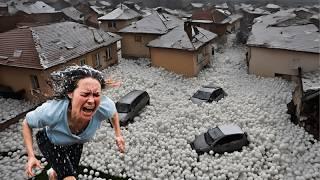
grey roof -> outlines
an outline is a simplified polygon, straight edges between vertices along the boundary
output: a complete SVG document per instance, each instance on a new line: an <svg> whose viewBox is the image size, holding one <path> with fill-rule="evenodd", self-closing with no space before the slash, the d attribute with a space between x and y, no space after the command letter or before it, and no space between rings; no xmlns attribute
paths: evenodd
<svg viewBox="0 0 320 180"><path fill-rule="evenodd" d="M277 12L277 13L257 18L256 17L257 22L252 26L252 33L249 37L247 44L249 46L253 46L271 48L290 50L315 53L319 53L319 46L320 39L318 29L315 25L311 24L280 27L276 25L291 18L295 18L296 16L291 8L291 10L281 11Z"/></svg>
<svg viewBox="0 0 320 180"><path fill-rule="evenodd" d="M120 30L119 32L132 33L137 33L156 34L164 34L175 27L179 26L179 25L183 24L183 21L176 17L175 16L164 13L160 13L154 12L154 13Z"/></svg>
<svg viewBox="0 0 320 180"><path fill-rule="evenodd" d="M37 51L39 55L41 65L44 69L49 68L56 65L61 64L78 57L83 55L94 50L102 47L107 46L122 38L118 35L93 28L77 23L71 22L64 22L60 23L57 23L44 26L33 27L31 28L34 41L35 41Z"/></svg>
<svg viewBox="0 0 320 180"><path fill-rule="evenodd" d="M262 15L266 15L271 13L267 11L260 8L254 8L250 6L249 7L245 6L244 7L243 5L242 10L250 14Z"/></svg>
<svg viewBox="0 0 320 180"><path fill-rule="evenodd" d="M101 17L97 19L100 20L128 20L136 18L141 16L140 14L124 5L122 5L122 6Z"/></svg>
<svg viewBox="0 0 320 180"><path fill-rule="evenodd" d="M49 13L56 13L60 11L57 11L52 7L45 3L41 1L37 1L37 2L31 4L27 3L27 4L22 3L18 3L15 7L17 10L22 11L28 14L32 14Z"/></svg>
<svg viewBox="0 0 320 180"><path fill-rule="evenodd" d="M73 7L71 6L72 7L68 7L61 10L65 15L76 21L83 21L84 19L84 17L82 13Z"/></svg>
<svg viewBox="0 0 320 180"><path fill-rule="evenodd" d="M90 10L91 9L99 15L104 15L108 13L107 11L108 11L106 8L93 5L94 6L90 6Z"/></svg>
<svg viewBox="0 0 320 180"><path fill-rule="evenodd" d="M320 69L318 69L315 71L304 73L302 75L303 88L304 90L315 89L319 89L320 87Z"/></svg>
<svg viewBox="0 0 320 180"><path fill-rule="evenodd" d="M192 37L191 41L190 39L185 31L183 26L180 26L175 28L166 34L156 39L149 42L147 46L152 47L162 48L179 49L191 51L195 51L208 42L214 39L217 35L211 32L195 26L192 28ZM196 34L197 31L194 28L198 28L198 33Z"/></svg>
<svg viewBox="0 0 320 180"><path fill-rule="evenodd" d="M229 23L230 24L231 24L240 19L244 17L240 14L233 14L228 17L231 19Z"/></svg>

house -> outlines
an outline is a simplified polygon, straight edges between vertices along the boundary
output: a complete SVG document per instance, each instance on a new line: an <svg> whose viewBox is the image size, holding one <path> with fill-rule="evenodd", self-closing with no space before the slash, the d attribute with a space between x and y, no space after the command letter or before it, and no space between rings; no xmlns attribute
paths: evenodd
<svg viewBox="0 0 320 180"><path fill-rule="evenodd" d="M2 44L0 47L0 85L10 87L15 92L25 90L25 98L32 100L37 99L44 99L52 93L48 82L48 78L50 73L67 65L73 64L77 64L81 65L86 64L101 70L111 65L118 63L118 59L116 51L116 42L121 39L118 35L91 28L87 26L73 22L62 22L49 25L34 27L23 27L14 29L0 34L0 40Z"/></svg>
<svg viewBox="0 0 320 180"><path fill-rule="evenodd" d="M248 48L247 61L249 73L268 77L281 76L291 78L289 77L298 75L298 68L301 68L303 72L313 71L319 68L319 50L320 46L319 41L319 32L317 27L312 24L297 24L293 21L289 21L296 18L294 13L295 11L291 9L291 10L282 11L269 15L258 18L256 23L252 26L252 31L247 43Z"/></svg>
<svg viewBox="0 0 320 180"><path fill-rule="evenodd" d="M228 24L231 20L224 12L223 10L217 9L207 8L209 9L202 9L194 11L193 10L192 17L192 24L200 27L210 31L220 36L222 36L226 33Z"/></svg>
<svg viewBox="0 0 320 180"><path fill-rule="evenodd" d="M57 11L52 7L45 3L41 1L37 1L34 3L28 2L24 2L16 1L18 2L10 3L8 7L9 13L11 15L0 16L0 32L3 32L14 28L18 26L21 26L26 25L31 26L45 24L62 21L65 17L65 16L61 11Z"/></svg>
<svg viewBox="0 0 320 180"><path fill-rule="evenodd" d="M138 21L141 16L140 14L124 5L121 5L121 6L107 14L103 16L98 18L98 20L101 22L99 27L108 32L116 32L125 27L129 25L133 22Z"/></svg>
<svg viewBox="0 0 320 180"><path fill-rule="evenodd" d="M68 16L67 20L76 22L80 23L84 23L84 14L82 13L72 6L70 7L68 7L61 10L64 13L67 18Z"/></svg>
<svg viewBox="0 0 320 180"><path fill-rule="evenodd" d="M231 19L228 23L227 28L228 33L229 32L235 32L240 30L240 26L241 20L243 16L240 14L233 14L228 17Z"/></svg>
<svg viewBox="0 0 320 180"><path fill-rule="evenodd" d="M151 41L164 34L168 33L172 29L178 26L183 24L183 21L174 16L165 13L153 12L154 13L136 22L131 25L120 30L117 32L122 36L121 43L121 49L122 57L127 58L150 58L150 54L149 49L146 45Z"/></svg>
<svg viewBox="0 0 320 180"><path fill-rule="evenodd" d="M210 63L211 55L211 42L217 35L211 32L195 26L191 26L191 22L185 22L184 26L179 26L175 28L169 32L150 42L146 45L150 48L151 60L152 65L158 67L162 67L170 71L187 76L187 77L196 76L200 71L204 67Z"/></svg>
<svg viewBox="0 0 320 180"><path fill-rule="evenodd" d="M320 86L320 69L314 71L305 73L299 68L299 75L294 79L296 86L294 91L292 94L292 101L287 105L288 109L288 112L291 116L291 120L294 124L298 124L300 126L304 127L306 131L313 135L318 141L320 137L320 129L319 108Z"/></svg>

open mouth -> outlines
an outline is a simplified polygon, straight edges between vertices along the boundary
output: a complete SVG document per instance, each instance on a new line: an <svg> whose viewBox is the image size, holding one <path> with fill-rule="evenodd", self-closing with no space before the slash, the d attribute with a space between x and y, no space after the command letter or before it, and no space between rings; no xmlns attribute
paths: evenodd
<svg viewBox="0 0 320 180"><path fill-rule="evenodd" d="M82 110L83 111L87 113L91 113L95 111L93 110L96 108L92 107L83 107Z"/></svg>

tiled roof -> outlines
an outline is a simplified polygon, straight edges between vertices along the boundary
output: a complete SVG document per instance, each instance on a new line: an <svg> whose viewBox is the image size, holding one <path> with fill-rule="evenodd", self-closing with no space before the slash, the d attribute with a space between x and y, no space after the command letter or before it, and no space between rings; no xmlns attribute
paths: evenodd
<svg viewBox="0 0 320 180"><path fill-rule="evenodd" d="M92 28L90 28L84 25L72 22L63 22L49 25L22 29L15 29L11 31L3 33L0 33L0 40L5 46L0 45L0 64L19 67L42 69L46 69L66 62L102 47L107 46L112 43L118 41L121 37L115 34L106 32ZM20 58L14 58L13 56L15 49L22 50ZM15 61L9 62L7 61L11 59ZM6 56L8 60L3 60Z"/></svg>
<svg viewBox="0 0 320 180"><path fill-rule="evenodd" d="M249 37L247 44L248 46L252 46L269 48L282 49L296 51L316 53L320 53L319 51L320 47L319 40L320 42L318 29L314 24L287 26L277 26L277 25L296 17L293 10L282 11L269 15L258 18L256 23L252 27L252 33Z"/></svg>
<svg viewBox="0 0 320 180"><path fill-rule="evenodd" d="M122 6L103 16L97 19L100 20L128 20L133 19L140 16L140 14L124 5L122 5Z"/></svg>
<svg viewBox="0 0 320 180"><path fill-rule="evenodd" d="M164 34L175 27L179 26L179 25L183 24L183 21L174 16L165 13L161 13L155 12L154 13L136 22L131 25L120 30L119 32L128 33L137 33L156 34Z"/></svg>
<svg viewBox="0 0 320 180"><path fill-rule="evenodd" d="M71 6L72 7L68 7L61 10L65 15L76 21L83 21L84 19L84 17L82 13L73 7Z"/></svg>
<svg viewBox="0 0 320 180"><path fill-rule="evenodd" d="M20 29L16 29L2 33L0 33L0 43L1 41L0 50L0 65L1 65L30 68L38 69L42 69L42 66L40 64L39 58L37 53L30 28L18 28ZM14 57L14 53L16 50L16 52L20 51L22 56L18 57Z"/></svg>
<svg viewBox="0 0 320 180"><path fill-rule="evenodd" d="M166 34L161 36L153 41L149 42L147 46L152 47L162 48L179 49L191 51L195 51L208 42L214 39L217 35L209 31L203 29L199 27L192 27L192 38L190 39L184 29L184 26L180 26L175 28Z"/></svg>

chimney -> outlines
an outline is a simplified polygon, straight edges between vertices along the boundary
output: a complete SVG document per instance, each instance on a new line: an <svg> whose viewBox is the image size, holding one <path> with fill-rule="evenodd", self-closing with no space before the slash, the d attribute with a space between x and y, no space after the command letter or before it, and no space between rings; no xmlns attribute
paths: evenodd
<svg viewBox="0 0 320 180"><path fill-rule="evenodd" d="M187 34L190 40L192 40L192 33L191 20L188 20L184 22L184 30Z"/></svg>

